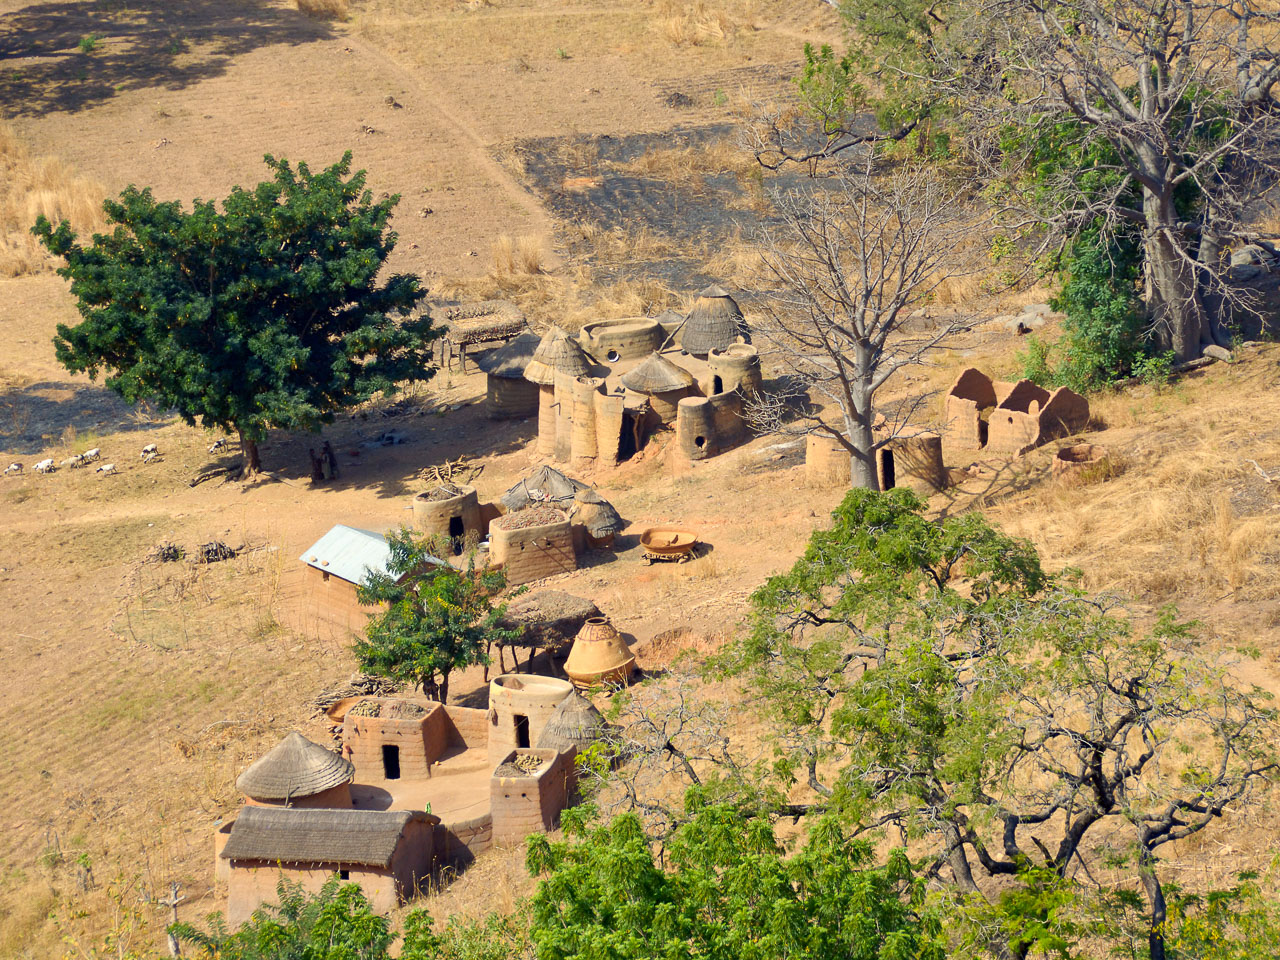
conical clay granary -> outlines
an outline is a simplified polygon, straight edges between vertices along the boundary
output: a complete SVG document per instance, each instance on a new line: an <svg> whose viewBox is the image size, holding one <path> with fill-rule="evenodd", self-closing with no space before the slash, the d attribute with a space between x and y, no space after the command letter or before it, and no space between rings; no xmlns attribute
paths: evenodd
<svg viewBox="0 0 1280 960"><path fill-rule="evenodd" d="M635 667L635 659L624 640L605 617L589 618L576 638L572 649L564 665L565 672L573 683L580 688L601 684L622 684L628 681Z"/></svg>

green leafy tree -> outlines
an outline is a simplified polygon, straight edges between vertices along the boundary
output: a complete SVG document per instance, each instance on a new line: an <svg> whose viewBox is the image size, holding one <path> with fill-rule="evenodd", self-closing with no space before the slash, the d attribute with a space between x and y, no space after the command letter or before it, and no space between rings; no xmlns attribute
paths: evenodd
<svg viewBox="0 0 1280 960"><path fill-rule="evenodd" d="M944 956L936 920L923 906L924 889L901 850L893 852L884 866L875 866L870 845L848 838L832 818L814 824L802 848L787 858L768 820L721 805L703 805L696 790L689 795L694 815L666 841L663 865L657 862L638 817L624 813L605 826L586 829L584 817L566 817L567 840L558 844L541 835L529 838L529 871L544 878L533 898L533 936L539 960L651 960L775 960L779 957L821 960L940 960Z"/></svg>
<svg viewBox="0 0 1280 960"><path fill-rule="evenodd" d="M374 202L362 171L351 174L349 154L320 173L266 156L274 177L250 190L236 189L220 204L196 200L189 212L178 202L158 202L148 189L130 187L103 207L112 230L82 247L66 221L55 228L41 216L33 230L47 248L67 261L60 274L69 279L83 321L72 327L60 325L54 342L58 359L71 372L106 373L106 385L130 402L149 401L176 411L185 421L238 432L247 472L261 468L257 446L271 428L317 430L343 409L395 390L397 383L431 377L429 343L438 335L427 318L407 319L424 295L416 275L399 274L377 279L397 241L388 224L398 196Z"/></svg>
<svg viewBox="0 0 1280 960"><path fill-rule="evenodd" d="M198 960L390 960L392 945L399 939L386 916L376 914L357 883L341 883L336 875L313 895L282 877L277 887L278 904L264 905L234 932L229 931L220 915L210 915L207 931L186 923L177 923L169 929L179 940L192 946ZM403 941L398 956L403 960L429 960L438 956L430 917L421 912L412 912L405 919Z"/></svg>
<svg viewBox="0 0 1280 960"><path fill-rule="evenodd" d="M1193 628L1167 611L1144 633L1107 604L1076 592L1068 577L1047 575L1030 543L1007 536L973 513L928 521L918 497L898 489L883 495L854 489L835 512L833 528L815 533L804 555L787 573L770 578L753 596L750 632L727 657L728 666L745 673L780 729L778 773L811 789L813 811L839 812L862 830L886 830L932 843L932 861L924 875L943 880L961 896L986 900L994 896L980 877L1069 877L1074 864L1088 866L1098 854L1094 837L1105 828L1113 854L1123 852L1143 893L1151 959L1163 960L1167 910L1159 851L1169 842L1194 835L1249 798L1276 770L1277 717L1265 693L1237 681L1228 664L1199 652ZM1021 918L989 946L1000 956L1026 957L1047 930L1059 893L1039 880L1008 902Z"/></svg>
<svg viewBox="0 0 1280 960"><path fill-rule="evenodd" d="M1100 221L1110 230L1132 225L1141 233L1145 310L1160 352L1172 351L1180 362L1198 357L1205 346L1229 346L1233 308L1257 310L1253 300L1230 284L1223 252L1232 244L1267 241L1252 225L1257 202L1280 177L1280 114L1272 107L1280 73L1279 10L1257 0L1220 7L1161 0L994 0L977 4L954 0L838 0L848 24L849 52L843 57L808 56L801 90L803 110L762 117L756 125L756 154L766 166L824 160L874 139L906 139L932 123L949 135L952 155L961 154L978 177L1005 186L1034 171L1037 149L1009 154L1006 132L1019 127L1025 142L1054 138L1065 125L1074 128L1081 158L1057 166L1039 194L1049 205L1030 203L1022 190L991 194L1012 222L1035 226L1045 243L1071 238ZM1095 191L1099 179L1112 180L1112 190ZM867 124L865 111L874 113L880 124ZM850 94L832 92L843 82Z"/></svg>
<svg viewBox="0 0 1280 960"><path fill-rule="evenodd" d="M1131 375L1140 368L1146 353L1146 323L1138 290L1140 279L1140 252L1134 237L1116 238L1109 243L1094 229L1082 235L1073 245L1065 268L1066 278L1058 295L1050 304L1065 313L1062 338L1049 349L1037 341L1024 358L1027 376L1044 386L1064 385L1083 393Z"/></svg>
<svg viewBox="0 0 1280 960"><path fill-rule="evenodd" d="M446 703L452 670L487 662L491 644L517 639L518 631L498 626L507 604L492 604L492 599L505 583L500 571L477 571L473 556L466 569L460 570L436 559L431 552L432 541L415 537L412 531L404 528L389 537L390 557L387 574L371 572L356 591L360 603L386 606L367 625L364 638L357 640L354 650L363 670L418 686L430 697Z"/></svg>

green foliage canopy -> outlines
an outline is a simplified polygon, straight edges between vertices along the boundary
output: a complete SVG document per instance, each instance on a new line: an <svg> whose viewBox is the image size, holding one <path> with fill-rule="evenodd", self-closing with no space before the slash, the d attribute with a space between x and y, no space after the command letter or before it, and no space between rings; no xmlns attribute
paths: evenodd
<svg viewBox="0 0 1280 960"><path fill-rule="evenodd" d="M130 402L149 401L176 411L186 422L238 431L256 468L256 447L270 428L315 430L351 406L396 389L397 382L428 379L432 374L428 344L438 335L427 318L405 319L424 295L416 275L396 274L379 283L378 277L397 240L388 224L398 196L374 202L362 171L350 175L350 152L320 173L266 156L274 177L250 190L236 188L221 204L197 200L187 212L180 203L156 201L150 190L131 187L103 206L113 230L82 246L66 221L55 228L42 216L33 230L47 248L67 261L60 274L69 279L83 321L72 327L60 324L55 342L57 358L71 372L106 373L106 385Z"/></svg>
<svg viewBox="0 0 1280 960"><path fill-rule="evenodd" d="M694 790L689 799L696 812L666 843L664 866L657 863L638 817L627 813L588 831L582 818L567 816L568 841L556 843L541 835L529 838L528 864L531 872L544 877L533 899L534 939L539 960L696 960L755 960L848 958L852 960L942 960L938 921L923 908L924 889L901 850L892 853L884 866L874 865L870 846L847 838L833 819L816 822L803 846L788 858L768 821L722 805L704 805Z"/></svg>
<svg viewBox="0 0 1280 960"><path fill-rule="evenodd" d="M500 571L477 571L473 563L461 571L431 556L431 542L417 537L408 528L389 535L390 556L389 573L370 573L356 592L361 604L382 604L386 607L368 622L365 638L358 639L353 650L363 670L416 685L442 702L447 700L450 673L455 669L486 662L491 644L517 639L518 631L498 626L507 604L492 605L491 599L505 582Z"/></svg>

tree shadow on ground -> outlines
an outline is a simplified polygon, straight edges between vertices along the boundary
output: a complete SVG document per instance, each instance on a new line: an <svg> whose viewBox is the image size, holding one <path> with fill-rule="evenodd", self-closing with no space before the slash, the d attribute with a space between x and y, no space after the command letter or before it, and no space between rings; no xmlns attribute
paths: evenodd
<svg viewBox="0 0 1280 960"><path fill-rule="evenodd" d="M0 22L0 98L10 117L36 116L58 112L72 112L95 106L123 92L154 87L180 89L224 73L236 57L263 46L304 44L333 38L333 28L281 6L255 0L101 0L90 3L67 1L37 3L8 14Z"/></svg>
<svg viewBox="0 0 1280 960"><path fill-rule="evenodd" d="M70 427L82 435L88 433L100 435L158 429L166 424L166 419L154 419L127 403L109 389L96 385L42 380L0 393L0 450L13 454L35 454L58 442Z"/></svg>
<svg viewBox="0 0 1280 960"><path fill-rule="evenodd" d="M339 464L338 478L316 485L316 489L336 491L375 487L382 498L407 497L426 490L435 480L417 479L422 472L465 458L468 464L483 464L486 459L528 449L536 434L536 419L493 421L486 418L483 403L473 401L460 409L442 413L425 408L388 418L372 414L343 417L319 434L273 432L268 442L261 444L263 467L274 476L297 486L311 486L309 450L319 454L326 439L330 440ZM394 433L402 442L384 445L377 438ZM410 503L405 502L404 524L411 524ZM458 476L454 482L474 483L475 476ZM233 442L231 452L238 453L238 446Z"/></svg>

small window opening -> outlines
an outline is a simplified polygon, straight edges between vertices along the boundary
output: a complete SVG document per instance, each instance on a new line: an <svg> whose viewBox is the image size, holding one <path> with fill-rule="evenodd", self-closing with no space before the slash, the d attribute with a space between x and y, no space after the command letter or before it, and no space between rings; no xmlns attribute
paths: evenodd
<svg viewBox="0 0 1280 960"><path fill-rule="evenodd" d="M987 419L981 419L978 423L978 441L979 447L986 447L988 440L988 433L989 425Z"/></svg>
<svg viewBox="0 0 1280 960"><path fill-rule="evenodd" d="M620 354L615 350L611 349L607 351L606 358L609 363L615 363L621 359Z"/></svg>
<svg viewBox="0 0 1280 960"><path fill-rule="evenodd" d="M694 442L697 447L700 448L704 447L706 443L706 438L702 436L696 436Z"/></svg>
<svg viewBox="0 0 1280 960"><path fill-rule="evenodd" d="M517 748L528 748L530 744L529 721L527 715L516 715L514 718L516 741Z"/></svg>
<svg viewBox="0 0 1280 960"><path fill-rule="evenodd" d="M713 394L719 394L724 392L723 381L720 375L715 375L713 378Z"/></svg>
<svg viewBox="0 0 1280 960"><path fill-rule="evenodd" d="M349 870L345 869L341 869L339 872L339 880L346 881L350 879L349 874Z"/></svg>
<svg viewBox="0 0 1280 960"><path fill-rule="evenodd" d="M385 779L390 780L395 780L400 778L400 760L399 747L396 745L382 745L382 755Z"/></svg>
<svg viewBox="0 0 1280 960"><path fill-rule="evenodd" d="M896 481L896 473L895 468L894 455L891 450L881 450L881 459L882 490L888 490L894 488Z"/></svg>

